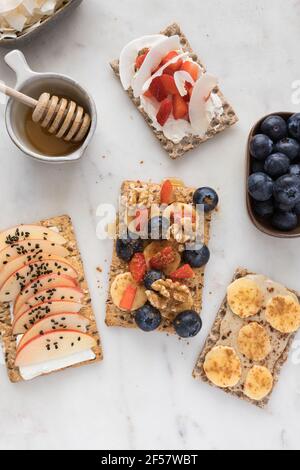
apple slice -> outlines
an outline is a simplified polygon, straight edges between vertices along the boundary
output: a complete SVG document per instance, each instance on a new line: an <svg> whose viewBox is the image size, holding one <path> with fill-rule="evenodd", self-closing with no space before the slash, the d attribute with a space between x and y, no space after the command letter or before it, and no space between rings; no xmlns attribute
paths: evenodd
<svg viewBox="0 0 300 470"><path fill-rule="evenodd" d="M85 333L72 330L58 330L46 332L44 335L35 337L17 349L17 353L15 362L15 366L20 367L28 366L49 361L54 360L87 350L88 350L96 346L96 340L91 336Z"/></svg>
<svg viewBox="0 0 300 470"><path fill-rule="evenodd" d="M64 259L60 258L49 258L51 259L46 259L29 263L17 270L4 282L0 289L0 302L7 302L14 301L20 292L28 283L41 276L49 274L66 275L76 279L78 278L78 273L71 264Z"/></svg>
<svg viewBox="0 0 300 470"><path fill-rule="evenodd" d="M76 313L57 313L45 317L45 318L37 322L30 330L25 333L21 339L18 345L18 350L26 343L32 339L37 336L44 335L46 331L65 330L72 330L76 331L87 332L88 327L90 323L89 319L80 314Z"/></svg>
<svg viewBox="0 0 300 470"><path fill-rule="evenodd" d="M48 241L40 240L24 240L9 246L0 251L0 269L5 266L9 263L22 256L27 255L28 261L29 262L34 259L37 259L41 256L51 255L51 256L55 255L59 257L65 257L69 255L69 251L61 245L56 244Z"/></svg>
<svg viewBox="0 0 300 470"><path fill-rule="evenodd" d="M66 243L66 240L60 234L53 230L39 225L20 225L12 228L0 233L0 250L1 250L8 246L23 240L28 240L39 239L62 245Z"/></svg>
<svg viewBox="0 0 300 470"><path fill-rule="evenodd" d="M82 304L77 302L71 301L51 301L53 302L42 303L31 309L29 309L21 315L14 319L12 327L14 336L15 335L23 334L27 331L36 323L47 316L56 313L78 313L82 308Z"/></svg>
<svg viewBox="0 0 300 470"><path fill-rule="evenodd" d="M24 288L18 296L15 301L14 307L14 311L18 311L30 298L38 293L38 292L46 289L62 287L78 287L77 281L69 276L61 275L51 274L49 275L41 276L35 279L25 286Z"/></svg>
<svg viewBox="0 0 300 470"><path fill-rule="evenodd" d="M38 292L27 300L19 309L14 308L14 317L17 318L28 310L33 308L42 303L56 301L71 301L80 302L84 295L83 291L78 287L67 287L63 286L65 287L49 288L45 289Z"/></svg>

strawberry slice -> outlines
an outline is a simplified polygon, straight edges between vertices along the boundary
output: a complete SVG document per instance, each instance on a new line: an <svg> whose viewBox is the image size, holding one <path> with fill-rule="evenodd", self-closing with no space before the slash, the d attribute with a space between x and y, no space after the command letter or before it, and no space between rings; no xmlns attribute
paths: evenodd
<svg viewBox="0 0 300 470"><path fill-rule="evenodd" d="M150 85L149 90L152 96L157 99L158 102L161 102L167 98L168 94L165 89L162 82L161 77L155 77L152 81Z"/></svg>
<svg viewBox="0 0 300 470"><path fill-rule="evenodd" d="M172 51L168 53L164 58L161 63L161 67L162 66L164 65L175 57L179 55L178 54L176 51Z"/></svg>
<svg viewBox="0 0 300 470"><path fill-rule="evenodd" d="M170 180L165 180L161 188L160 199L162 204L168 204L168 205L174 202L174 189L172 184Z"/></svg>
<svg viewBox="0 0 300 470"><path fill-rule="evenodd" d="M148 223L149 214L148 213L148 209L146 208L142 209L140 209L136 211L136 214L135 219L137 223L136 224L136 231L139 232L143 230L146 226Z"/></svg>
<svg viewBox="0 0 300 470"><path fill-rule="evenodd" d="M147 268L146 263L146 261L143 253L135 253L129 264L129 269L132 276L134 280L138 283L142 282L146 273Z"/></svg>
<svg viewBox="0 0 300 470"><path fill-rule="evenodd" d="M151 268L155 269L160 270L164 268L169 264L174 262L176 257L176 253L175 252L171 246L167 246L153 257L150 260L150 264Z"/></svg>
<svg viewBox="0 0 300 470"><path fill-rule="evenodd" d="M171 75L165 74L163 74L159 77L163 87L165 90L167 94L175 95L178 94L178 90L174 79Z"/></svg>
<svg viewBox="0 0 300 470"><path fill-rule="evenodd" d="M156 118L159 124L162 126L166 123L172 111L173 105L172 106L172 101L168 98L167 98L163 100L161 104L158 112Z"/></svg>
<svg viewBox="0 0 300 470"><path fill-rule="evenodd" d="M133 285L128 285L124 292L123 296L120 303L120 308L126 310L131 310L132 307L136 296L137 291L137 287L136 287Z"/></svg>
<svg viewBox="0 0 300 470"><path fill-rule="evenodd" d="M171 274L170 273L170 278L173 280L177 280L190 279L194 277L195 275L194 271L193 270L189 264L185 264L177 270Z"/></svg>
<svg viewBox="0 0 300 470"><path fill-rule="evenodd" d="M137 56L135 64L137 70L139 70L141 67L145 59L149 52L149 49L146 49L145 52Z"/></svg>
<svg viewBox="0 0 300 470"><path fill-rule="evenodd" d="M189 61L185 61L181 66L181 70L188 72L190 74L194 81L197 81L199 77L199 67L196 63Z"/></svg>
<svg viewBox="0 0 300 470"><path fill-rule="evenodd" d="M185 88L187 92L187 93L183 98L186 102L190 102L191 96L192 96L193 88L194 88L192 84L188 82L185 83Z"/></svg>
<svg viewBox="0 0 300 470"><path fill-rule="evenodd" d="M184 99L179 94L173 96L173 115L176 120L184 118L188 113L188 105Z"/></svg>

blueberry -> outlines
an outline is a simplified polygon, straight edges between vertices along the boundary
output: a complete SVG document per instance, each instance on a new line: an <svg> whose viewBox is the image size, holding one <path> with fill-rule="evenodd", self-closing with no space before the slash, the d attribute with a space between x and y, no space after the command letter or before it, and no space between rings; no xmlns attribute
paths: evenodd
<svg viewBox="0 0 300 470"><path fill-rule="evenodd" d="M143 241L140 239L136 239L129 238L125 239L117 239L116 245L116 249L118 257L124 261L129 262L135 253L144 251L143 250Z"/></svg>
<svg viewBox="0 0 300 470"><path fill-rule="evenodd" d="M144 284L147 290L149 290L152 288L152 284L156 281L162 279L164 279L164 275L161 271L155 270L151 270L147 272L144 278Z"/></svg>
<svg viewBox="0 0 300 470"><path fill-rule="evenodd" d="M272 199L271 199L267 201L260 201L262 202L257 201L253 201L253 209L256 215L263 218L272 216L274 212L274 204Z"/></svg>
<svg viewBox="0 0 300 470"><path fill-rule="evenodd" d="M138 327L142 330L146 332L154 331L160 326L162 319L161 315L159 310L155 308L151 305L147 303L145 305L134 312L135 320Z"/></svg>
<svg viewBox="0 0 300 470"><path fill-rule="evenodd" d="M277 202L282 204L289 205L296 205L300 200L300 178L296 176L292 175L284 175L277 179L274 185L274 196Z"/></svg>
<svg viewBox="0 0 300 470"><path fill-rule="evenodd" d="M155 240L159 240L166 239L168 230L170 226L168 219L161 216L156 216L152 218L151 218L148 223L148 231L150 239Z"/></svg>
<svg viewBox="0 0 300 470"><path fill-rule="evenodd" d="M202 187L197 189L194 193L193 198L193 203L196 205L204 205L204 210L205 212L209 212L215 209L218 204L219 200L219 198L215 190L211 188L207 187Z"/></svg>
<svg viewBox="0 0 300 470"><path fill-rule="evenodd" d="M266 118L263 122L261 126L261 132L269 137L274 141L278 141L286 137L287 137L288 133L287 123L286 122L283 118L279 116L274 115Z"/></svg>
<svg viewBox="0 0 300 470"><path fill-rule="evenodd" d="M267 136L262 134L256 134L252 139L250 143L250 152L253 157L258 160L264 160L272 153L273 149L273 143L271 139Z"/></svg>
<svg viewBox="0 0 300 470"><path fill-rule="evenodd" d="M269 200L272 196L273 192L273 180L269 176L262 172L258 172L253 174L249 176L248 181L248 189L250 194L255 200L260 201L265 201Z"/></svg>
<svg viewBox="0 0 300 470"><path fill-rule="evenodd" d="M294 204L288 204L278 203L278 201L275 205L276 209L281 212L289 212L293 210L295 206Z"/></svg>
<svg viewBox="0 0 300 470"><path fill-rule="evenodd" d="M264 161L262 160L260 161L256 159L253 159L251 165L252 173L260 172L264 172Z"/></svg>
<svg viewBox="0 0 300 470"><path fill-rule="evenodd" d="M298 220L297 215L293 212L286 212L276 211L272 218L272 225L276 228L283 231L288 231L292 230L296 228L298 224Z"/></svg>
<svg viewBox="0 0 300 470"><path fill-rule="evenodd" d="M267 157L264 167L265 171L269 176L274 177L278 177L283 175L287 173L289 169L290 163L290 159L285 154L279 153L274 153Z"/></svg>
<svg viewBox="0 0 300 470"><path fill-rule="evenodd" d="M297 216L300 216L300 203L299 203L295 205L294 210L294 211Z"/></svg>
<svg viewBox="0 0 300 470"><path fill-rule="evenodd" d="M195 336L199 333L202 328L202 321L199 315L195 311L191 310L187 310L182 312L175 317L173 324L174 328L179 337L186 338L190 338Z"/></svg>
<svg viewBox="0 0 300 470"><path fill-rule="evenodd" d="M275 147L275 151L281 153L282 153L288 156L291 162L295 160L300 157L300 144L294 139L288 137L284 139L283 139L276 144Z"/></svg>
<svg viewBox="0 0 300 470"><path fill-rule="evenodd" d="M295 114L289 118L288 123L288 129L291 136L299 141L300 141L300 113L296 114Z"/></svg>
<svg viewBox="0 0 300 470"><path fill-rule="evenodd" d="M299 178L300 174L300 164L293 164L295 165L291 165L289 169L289 172L291 175L298 176Z"/></svg>
<svg viewBox="0 0 300 470"><path fill-rule="evenodd" d="M207 246L206 245L202 245L202 246L194 250L185 250L183 253L183 260L187 263L192 267L195 268L199 268L206 265L208 262L210 258L210 252Z"/></svg>

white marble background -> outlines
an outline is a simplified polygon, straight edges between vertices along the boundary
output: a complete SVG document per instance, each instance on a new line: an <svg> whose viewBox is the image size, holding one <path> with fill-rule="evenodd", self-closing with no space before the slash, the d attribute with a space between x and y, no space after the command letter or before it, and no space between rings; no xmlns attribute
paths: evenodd
<svg viewBox="0 0 300 470"><path fill-rule="evenodd" d="M3 124L4 109L1 105L0 149L1 159L0 175L1 229L19 222L30 222L66 212L73 217L88 276L105 355L103 363L16 385L9 384L4 366L0 366L0 447L4 449L144 449L264 449L299 449L300 368L290 360L283 373L268 410L261 411L191 378L192 369L235 268L240 265L268 275L300 290L299 269L300 240L280 240L269 238L256 230L247 217L244 200L245 145L248 131L255 120L267 113L282 110L298 111L299 107L291 103L292 81L299 80L300 0L209 0L153 0L149 1L131 0L85 0L80 8L62 24L23 49L32 67L41 71L56 71L73 75L93 93L99 112L99 124L95 138L84 159L74 166L50 167L27 160L10 142ZM204 327L201 335L188 343L158 334L107 328L103 323L111 243L96 240L96 208L100 203L116 201L120 183L125 178L151 178L155 180L178 174L191 186L211 185L220 192L221 208L213 223L211 244L212 258L207 269L203 314ZM180 161L174 162L167 157L123 92L108 65L109 60L117 56L124 44L138 36L156 32L175 20L179 22L211 72L218 75L223 89L239 114L240 122L235 128L219 136ZM14 84L14 76L2 60L6 51L0 50L0 79ZM96 266L104 267L102 275L96 272Z"/></svg>

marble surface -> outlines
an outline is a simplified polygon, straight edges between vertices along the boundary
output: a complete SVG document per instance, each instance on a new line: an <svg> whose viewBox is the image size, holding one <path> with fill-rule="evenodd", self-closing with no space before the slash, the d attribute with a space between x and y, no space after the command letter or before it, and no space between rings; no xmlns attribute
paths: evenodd
<svg viewBox="0 0 300 470"><path fill-rule="evenodd" d="M191 378L191 372L235 268L240 265L268 275L299 290L299 258L300 240L278 240L259 233L248 219L244 201L245 143L250 126L264 114L281 110L298 111L300 106L292 102L292 84L299 79L300 0L286 0L283 8L281 0L226 0L199 1L155 0L144 2L137 0L111 1L85 0L80 8L62 24L22 49L32 67L41 71L56 71L72 75L93 93L99 112L99 125L94 139L82 161L72 166L49 167L28 160L13 146L4 128L4 104L0 106L1 119L0 136L1 168L0 172L1 228L67 212L72 216L83 256L106 357L103 363L16 385L9 384L4 366L0 366L0 447L4 449L119 449L264 449L299 449L300 367L297 363L297 351L285 368L267 411L261 411ZM147 336L141 332L107 328L104 324L104 310L112 242L96 239L97 211L98 204L116 202L121 181L125 178L150 178L157 180L178 174L191 186L211 185L220 192L221 207L212 224L212 257L207 269L203 311L204 328L200 336L188 342L154 333ZM241 121L235 128L219 136L177 162L170 161L120 87L108 65L109 60L116 57L125 43L138 36L156 32L175 20L179 22L211 72L219 76L223 91L236 109ZM13 86L14 77L3 61L5 50L0 49L0 78ZM96 271L97 265L103 267L103 274Z"/></svg>

